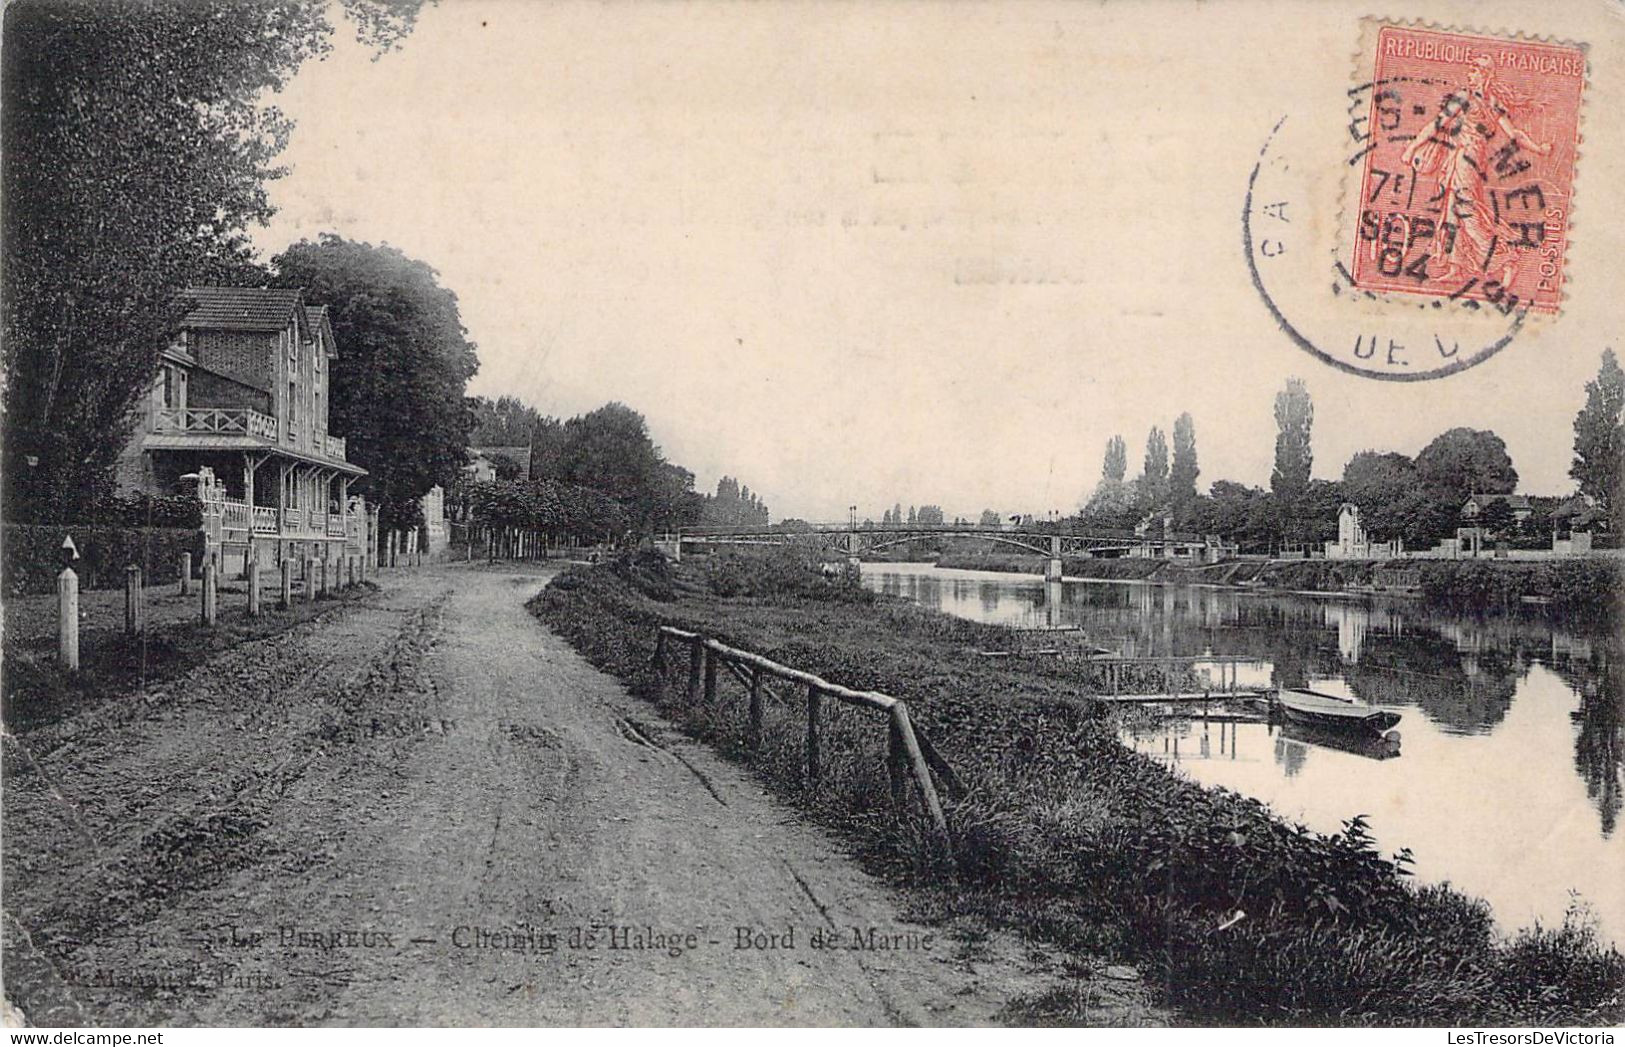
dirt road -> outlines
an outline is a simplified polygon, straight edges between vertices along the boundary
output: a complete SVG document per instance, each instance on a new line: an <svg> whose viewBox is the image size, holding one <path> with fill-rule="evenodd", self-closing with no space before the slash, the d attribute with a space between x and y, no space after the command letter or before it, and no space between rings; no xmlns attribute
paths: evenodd
<svg viewBox="0 0 1625 1047"><path fill-rule="evenodd" d="M965 937L899 920L896 897L734 767L664 726L649 708L582 660L522 608L546 578L460 566L386 572L378 597L339 616L238 648L159 693L107 705L6 743L5 927L7 994L36 1024L953 1024L993 1022L1015 994L1040 992L1062 980L1049 963L1006 936ZM1101 1020L1134 1020L1137 986L1112 986ZM865 942L899 948L852 949L855 930Z"/></svg>

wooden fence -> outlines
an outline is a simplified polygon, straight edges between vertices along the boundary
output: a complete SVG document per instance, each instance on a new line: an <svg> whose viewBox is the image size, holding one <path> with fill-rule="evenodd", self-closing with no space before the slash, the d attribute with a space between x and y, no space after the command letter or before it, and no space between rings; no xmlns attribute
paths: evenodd
<svg viewBox="0 0 1625 1047"><path fill-rule="evenodd" d="M888 735L886 762L894 807L901 812L906 798L908 780L910 776L940 841L947 842L948 830L936 783L937 777L955 798L964 792L958 778L929 741L913 724L906 702L878 692L853 690L693 632L662 625L657 636L654 663L657 673L665 674L668 640L689 648L687 695L690 704L715 703L719 684L719 668L724 668L742 684L748 697L748 743L753 750L761 744L764 692L779 698L766 681L771 678L804 687L806 711L805 774L808 785L816 787L820 782L822 758L819 724L822 701L829 699L886 716Z"/></svg>

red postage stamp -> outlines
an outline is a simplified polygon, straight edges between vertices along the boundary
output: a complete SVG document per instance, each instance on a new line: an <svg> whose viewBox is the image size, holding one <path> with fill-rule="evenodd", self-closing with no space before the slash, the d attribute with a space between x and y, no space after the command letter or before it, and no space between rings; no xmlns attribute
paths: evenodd
<svg viewBox="0 0 1625 1047"><path fill-rule="evenodd" d="M1362 168L1349 279L1356 288L1374 292L1401 292L1512 310L1556 311L1560 308L1579 135L1580 103L1587 75L1584 45L1550 43L1384 24L1377 29L1364 114L1355 110L1354 122L1366 121L1365 149L1353 161Z"/></svg>

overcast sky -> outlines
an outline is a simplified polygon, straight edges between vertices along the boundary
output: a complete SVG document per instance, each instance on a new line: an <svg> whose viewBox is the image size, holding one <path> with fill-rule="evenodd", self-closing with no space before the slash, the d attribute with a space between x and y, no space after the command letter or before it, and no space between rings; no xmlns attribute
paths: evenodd
<svg viewBox="0 0 1625 1047"><path fill-rule="evenodd" d="M271 189L281 214L258 239L267 254L323 231L394 245L434 266L457 296L482 363L471 393L519 395L545 413L569 417L616 398L643 412L669 458L695 470L702 490L728 472L764 495L775 515L843 520L849 503L876 519L892 502L941 504L950 513L1073 510L1098 478L1104 441L1121 432L1136 472L1148 427L1193 414L1204 486L1219 477L1266 485L1273 453L1272 397L1289 375L1304 377L1315 400L1314 475L1335 478L1350 454L1367 446L1413 453L1441 430L1462 424L1502 434L1529 493L1566 493L1574 416L1605 345L1620 349L1625 319L1625 151L1620 144L1625 25L1617 3L1424 5L1434 21L1521 29L1590 42L1591 68L1566 310L1482 365L1449 379L1400 386L1336 372L1286 341L1248 283L1238 223L1248 175L1273 122L1307 99L1336 100L1349 81L1357 11L1332 4L1064 4L580 5L450 0L426 12L400 52L376 60L344 39L329 60L305 68L277 101L298 123L285 159L293 173Z"/></svg>

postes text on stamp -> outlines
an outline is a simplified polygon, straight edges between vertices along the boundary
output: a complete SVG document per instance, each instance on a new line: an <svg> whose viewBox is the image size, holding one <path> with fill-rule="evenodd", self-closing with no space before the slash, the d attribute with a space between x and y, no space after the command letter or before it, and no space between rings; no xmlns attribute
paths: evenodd
<svg viewBox="0 0 1625 1047"><path fill-rule="evenodd" d="M1353 160L1361 167L1352 243L1342 244L1352 285L1364 291L1405 293L1493 306L1503 311L1556 312L1560 307L1579 133L1580 102L1586 78L1584 45L1550 43L1396 25L1377 28L1364 107L1365 147Z"/></svg>

